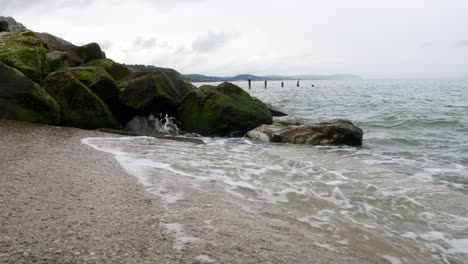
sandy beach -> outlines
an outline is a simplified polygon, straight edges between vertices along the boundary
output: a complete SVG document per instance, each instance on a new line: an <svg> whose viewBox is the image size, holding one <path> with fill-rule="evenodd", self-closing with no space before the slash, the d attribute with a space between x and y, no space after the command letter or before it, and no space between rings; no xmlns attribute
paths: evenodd
<svg viewBox="0 0 468 264"><path fill-rule="evenodd" d="M135 178L125 173L111 155L96 151L80 143L81 138L93 136L111 136L113 135L70 128L52 127L11 121L0 121L0 263L169 263L173 263L175 255L172 238L165 235L159 225L160 208L156 199L144 191Z"/></svg>
<svg viewBox="0 0 468 264"><path fill-rule="evenodd" d="M296 231L276 220L266 226L262 219L271 217L270 209L264 208L265 213L258 215L247 214L237 207L223 201L224 191L213 188L202 193L185 189L185 199L178 201L176 211L167 212L168 204L139 184L137 178L126 173L111 155L94 149L81 143L81 139L89 137L118 137L111 134L70 128L46 126L12 121L0 121L0 263L225 263L388 263L373 256L360 249L341 249L334 252L324 249L300 234L302 228L307 228L305 224L297 223L301 228ZM163 226L167 220L180 221L192 226L190 235L198 241L178 251L176 238ZM207 216L224 228L210 231L197 225Z"/></svg>

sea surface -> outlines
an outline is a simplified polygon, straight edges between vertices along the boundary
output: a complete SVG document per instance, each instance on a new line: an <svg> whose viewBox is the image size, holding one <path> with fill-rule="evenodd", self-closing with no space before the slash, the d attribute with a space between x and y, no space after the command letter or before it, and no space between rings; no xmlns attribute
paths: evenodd
<svg viewBox="0 0 468 264"><path fill-rule="evenodd" d="M349 119L364 130L364 143L362 147L324 147L267 143L241 138L203 138L205 145L143 137L101 138L85 138L82 142L98 150L113 154L119 163L151 192L164 202L167 213L163 218L163 224L176 241L175 246L179 251L190 250L200 252L196 259L201 262L216 262L222 259L222 254L213 249L223 246L227 251L247 246L249 240L252 245L262 244L275 250L288 259L308 264L311 260L301 255L301 249L313 248L341 255L365 256L372 263L468 263L468 79L429 79L425 80L406 80L300 81L300 87L296 87L296 81L285 81L281 88L281 82L270 81L266 90L263 82L253 82L250 90L246 81L235 83L251 94L277 109L290 115L281 119L308 123L341 119ZM267 254L259 248L258 254Z"/></svg>

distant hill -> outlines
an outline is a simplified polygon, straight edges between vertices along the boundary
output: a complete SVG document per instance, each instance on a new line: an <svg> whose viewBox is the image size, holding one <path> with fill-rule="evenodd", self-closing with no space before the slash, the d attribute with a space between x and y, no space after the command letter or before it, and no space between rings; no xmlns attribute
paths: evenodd
<svg viewBox="0 0 468 264"><path fill-rule="evenodd" d="M362 79L356 75L346 74L324 75L301 75L291 76L275 75L259 76L251 74L242 74L230 77L209 76L205 75L197 74L182 74L175 70L170 68L159 67L150 65L137 64L131 65L124 65L137 71L149 72L158 71L171 71L176 73L180 77L188 81L195 82L213 82L236 81L245 81L249 79L249 78L253 81L262 81L267 80L271 81L280 80L351 80Z"/></svg>
<svg viewBox="0 0 468 264"><path fill-rule="evenodd" d="M249 78L253 81L259 81L268 80L272 81L277 80L351 80L362 79L356 75L347 74L325 75L304 75L288 76L276 75L258 76L250 74L243 74L231 77L225 77L209 76L198 74L182 74L183 78L189 81L196 82L212 82L235 81L244 81L249 79Z"/></svg>

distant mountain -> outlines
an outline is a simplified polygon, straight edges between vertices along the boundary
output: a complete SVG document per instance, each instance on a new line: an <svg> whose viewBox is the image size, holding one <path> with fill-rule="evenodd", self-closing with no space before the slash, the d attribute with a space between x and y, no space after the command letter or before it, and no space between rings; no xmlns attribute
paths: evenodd
<svg viewBox="0 0 468 264"><path fill-rule="evenodd" d="M250 74L243 74L231 77L225 77L209 76L198 74L182 74L183 78L189 81L196 82L212 82L235 81L245 81L249 79L249 78L253 81L260 81L267 80L271 81L280 80L351 80L362 79L356 75L347 74L325 75L304 75L288 76L276 75L258 76Z"/></svg>
<svg viewBox="0 0 468 264"><path fill-rule="evenodd" d="M175 72L178 76L188 81L195 82L213 82L236 81L245 81L249 79L249 78L253 81L262 81L267 80L271 81L280 80L351 80L362 79L356 75L346 74L324 75L300 75L292 76L274 75L260 76L249 74L242 74L230 77L209 76L198 74L182 74L175 70L170 68L159 67L150 65L135 64L133 65L125 65L124 65L137 71L149 72L160 71L171 71Z"/></svg>

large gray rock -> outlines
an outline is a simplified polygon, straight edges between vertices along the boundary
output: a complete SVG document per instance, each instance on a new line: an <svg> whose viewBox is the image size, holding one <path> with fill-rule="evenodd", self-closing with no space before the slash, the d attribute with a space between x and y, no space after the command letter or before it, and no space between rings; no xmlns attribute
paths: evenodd
<svg viewBox="0 0 468 264"><path fill-rule="evenodd" d="M49 57L52 62L53 70L57 69L61 67L71 67L80 65L84 63L83 59L77 54L75 50L79 48L73 44L53 35L46 33L36 33L36 36L39 38L47 52Z"/></svg>
<svg viewBox="0 0 468 264"><path fill-rule="evenodd" d="M15 21L16 20L11 17L8 17L0 16L0 24L6 25L7 30L2 30L4 31L17 32L21 32L28 31L28 29L22 25L22 24ZM3 31L1 30L0 30L1 33Z"/></svg>
<svg viewBox="0 0 468 264"><path fill-rule="evenodd" d="M105 54L102 51L100 47L97 43L91 43L75 48L74 50L79 57L85 62L87 62L94 59L101 59L105 58Z"/></svg>
<svg viewBox="0 0 468 264"><path fill-rule="evenodd" d="M247 133L246 136L249 138L272 142L290 143L297 144L324 145L340 145L361 146L362 144L363 131L348 120L340 120L333 122L326 122L309 125L302 125L298 124L290 125L286 125L278 123L271 125L262 125Z"/></svg>

